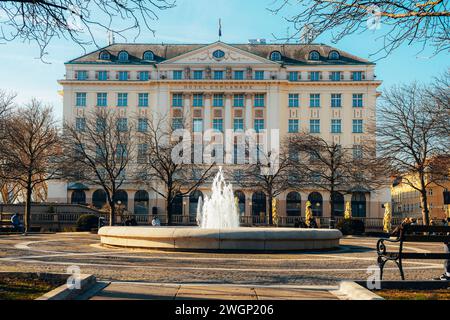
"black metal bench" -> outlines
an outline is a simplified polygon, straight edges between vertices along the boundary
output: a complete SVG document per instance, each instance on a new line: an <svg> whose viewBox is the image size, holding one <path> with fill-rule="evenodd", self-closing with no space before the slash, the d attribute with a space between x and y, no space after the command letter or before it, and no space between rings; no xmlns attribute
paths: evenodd
<svg viewBox="0 0 450 320"><path fill-rule="evenodd" d="M405 224L401 227L398 234L397 239L393 240L389 239L380 239L377 243L377 251L378 257L377 261L380 269L380 280L382 280L384 267L387 261L391 261L395 262L399 269L402 280L406 280L405 279L402 263L403 259L414 259L419 260L423 259L432 260L445 260L450 259L450 253L430 253L408 252L404 252L404 243L411 242L417 242L450 243L450 226L434 226L412 225ZM399 245L398 251L388 251L386 244L386 242Z"/></svg>

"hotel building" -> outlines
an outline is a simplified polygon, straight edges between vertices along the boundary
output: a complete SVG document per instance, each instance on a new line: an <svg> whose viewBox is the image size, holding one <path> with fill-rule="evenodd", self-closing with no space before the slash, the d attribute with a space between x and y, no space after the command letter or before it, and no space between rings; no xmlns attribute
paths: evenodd
<svg viewBox="0 0 450 320"><path fill-rule="evenodd" d="M193 130L200 131L212 128L217 130L253 128L257 131L279 129L281 139L288 134L305 131L320 135L339 144L353 147L356 153L362 140L367 137L366 126L374 121L377 95L377 87L382 83L375 77L375 64L338 49L322 44L228 44L216 42L211 44L114 44L67 62L65 78L58 82L63 88L64 110L64 120L82 124L87 112L96 108L116 109L125 120L135 114L146 116L156 112L170 115L173 120L188 115ZM288 190L279 196L278 215L283 216L304 216L305 201L311 200L316 215L330 217L329 194L321 190ZM98 186L87 186L79 183L59 181L49 185L49 201L95 204L100 207L104 196ZM120 198L130 213L151 214L155 206L158 214L165 215L165 202L155 194L128 180L120 192ZM371 193L361 191L350 194L341 195L337 209L343 211L345 201L352 201L353 216L368 217L382 217L383 211L381 204L391 200L386 191ZM247 216L258 216L268 208L265 195L257 190L237 190L241 214ZM206 186L178 203L176 215L195 216L198 197L209 192Z"/></svg>

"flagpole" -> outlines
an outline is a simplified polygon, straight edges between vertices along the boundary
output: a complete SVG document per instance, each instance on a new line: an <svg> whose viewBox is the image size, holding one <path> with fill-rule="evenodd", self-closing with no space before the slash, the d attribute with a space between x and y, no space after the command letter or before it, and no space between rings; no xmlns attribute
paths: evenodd
<svg viewBox="0 0 450 320"><path fill-rule="evenodd" d="M219 41L221 41L222 33L222 31L221 18L219 18Z"/></svg>

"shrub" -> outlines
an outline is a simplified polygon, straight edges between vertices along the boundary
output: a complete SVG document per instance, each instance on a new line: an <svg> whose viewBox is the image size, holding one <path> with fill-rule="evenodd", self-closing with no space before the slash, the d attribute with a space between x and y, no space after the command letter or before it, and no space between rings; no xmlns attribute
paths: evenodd
<svg viewBox="0 0 450 320"><path fill-rule="evenodd" d="M336 227L341 231L343 235L359 235L363 234L365 230L365 226L363 221L358 219L344 219L340 221L339 221Z"/></svg>
<svg viewBox="0 0 450 320"><path fill-rule="evenodd" d="M90 231L94 229L98 228L98 218L96 215L92 214L84 214L79 217L77 221L77 226L76 230L79 231Z"/></svg>

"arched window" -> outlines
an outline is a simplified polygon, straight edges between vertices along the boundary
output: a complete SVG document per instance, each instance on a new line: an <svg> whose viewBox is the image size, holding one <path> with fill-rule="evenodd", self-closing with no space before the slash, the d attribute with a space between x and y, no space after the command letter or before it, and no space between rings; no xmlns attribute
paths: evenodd
<svg viewBox="0 0 450 320"><path fill-rule="evenodd" d="M299 193L297 192L291 192L287 195L286 200L286 210L287 216L301 216L301 197Z"/></svg>
<svg viewBox="0 0 450 320"><path fill-rule="evenodd" d="M340 55L337 51L333 50L334 51L330 51L328 58L331 60L338 60L340 59Z"/></svg>
<svg viewBox="0 0 450 320"><path fill-rule="evenodd" d="M182 195L179 194L175 196L175 197L173 200L171 205L170 216L177 215L182 215L183 213L183 199Z"/></svg>
<svg viewBox="0 0 450 320"><path fill-rule="evenodd" d="M93 193L92 200L93 206L98 209L102 209L105 205L107 200L107 196L105 191L102 189L98 189Z"/></svg>
<svg viewBox="0 0 450 320"><path fill-rule="evenodd" d="M114 203L117 205L119 205L119 200L120 202L120 209L125 210L127 210L128 206L128 195L126 191L122 190L118 190L114 195Z"/></svg>
<svg viewBox="0 0 450 320"><path fill-rule="evenodd" d="M147 191L143 190L138 190L140 191L137 191L134 197L135 204L134 205L134 213L137 214L147 215L149 212L149 195Z"/></svg>
<svg viewBox="0 0 450 320"><path fill-rule="evenodd" d="M355 217L366 217L366 201L365 194L361 192L355 192L357 193L353 193L352 198L351 204L352 210L352 216Z"/></svg>
<svg viewBox="0 0 450 320"><path fill-rule="evenodd" d="M318 192L313 192L309 194L308 199L311 203L312 207L313 216L322 216L323 210L323 200L322 195Z"/></svg>
<svg viewBox="0 0 450 320"><path fill-rule="evenodd" d="M276 51L272 52L270 56L270 60L275 61L280 61L282 60L282 56L280 52L279 51Z"/></svg>
<svg viewBox="0 0 450 320"><path fill-rule="evenodd" d="M143 60L152 61L154 61L154 53L151 51L148 51L144 52L143 56Z"/></svg>
<svg viewBox="0 0 450 320"><path fill-rule="evenodd" d="M99 57L100 60L110 60L111 56L110 56L109 52L105 51L101 51Z"/></svg>
<svg viewBox="0 0 450 320"><path fill-rule="evenodd" d="M218 60L223 58L225 56L225 52L221 50L217 50L213 52L213 57Z"/></svg>
<svg viewBox="0 0 450 320"><path fill-rule="evenodd" d="M254 216L265 217L266 213L266 195L262 192L255 192L252 196L252 215Z"/></svg>
<svg viewBox="0 0 450 320"><path fill-rule="evenodd" d="M334 211L333 216L343 216L344 214L344 197L341 193L337 192L334 192L331 196L331 201L333 201L334 207Z"/></svg>
<svg viewBox="0 0 450 320"><path fill-rule="evenodd" d="M320 58L320 54L316 51L311 51L309 54L309 60L313 60L318 61Z"/></svg>
<svg viewBox="0 0 450 320"><path fill-rule="evenodd" d="M84 191L82 190L75 190L72 192L71 199L71 203L74 204L86 204L86 195Z"/></svg>
<svg viewBox="0 0 450 320"><path fill-rule="evenodd" d="M192 216L196 216L199 203L199 202L202 203L203 199L203 194L201 191L197 190L193 192L192 192L189 197L189 214ZM201 198L202 200L199 199Z"/></svg>
<svg viewBox="0 0 450 320"><path fill-rule="evenodd" d="M241 216L245 215L245 202L246 204L245 194L241 191L235 191L234 194L235 198L237 198L238 204L238 210Z"/></svg>
<svg viewBox="0 0 450 320"><path fill-rule="evenodd" d="M118 60L121 62L127 62L129 58L128 52L126 51L122 51L120 52L119 52L118 56Z"/></svg>

